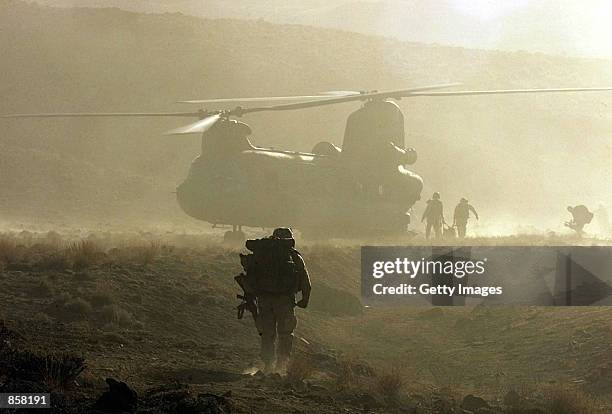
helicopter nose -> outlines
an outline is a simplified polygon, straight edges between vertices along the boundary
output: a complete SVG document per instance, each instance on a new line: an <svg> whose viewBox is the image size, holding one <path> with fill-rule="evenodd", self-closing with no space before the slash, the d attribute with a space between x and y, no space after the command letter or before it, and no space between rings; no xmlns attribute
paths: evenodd
<svg viewBox="0 0 612 414"><path fill-rule="evenodd" d="M199 200L198 195L194 186L191 180L187 179L177 186L176 193L177 201L180 207L184 212L190 216L195 218L202 219L203 208Z"/></svg>
<svg viewBox="0 0 612 414"><path fill-rule="evenodd" d="M421 198L421 193L423 189L423 179L417 174L401 166L398 168L401 174L403 183L401 187L402 187L405 199L408 204L412 205Z"/></svg>
<svg viewBox="0 0 612 414"><path fill-rule="evenodd" d="M413 191L413 197L415 202L421 199L421 194L423 187L423 180L419 175L415 174L413 174L412 178L411 176L412 181Z"/></svg>

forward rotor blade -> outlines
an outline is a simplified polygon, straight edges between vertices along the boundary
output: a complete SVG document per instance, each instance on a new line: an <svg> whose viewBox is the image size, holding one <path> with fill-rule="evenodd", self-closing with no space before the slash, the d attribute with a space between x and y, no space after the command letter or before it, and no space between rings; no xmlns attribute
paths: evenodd
<svg viewBox="0 0 612 414"><path fill-rule="evenodd" d="M420 92L409 94L408 98L412 97L427 96L435 97L444 96L466 96L489 95L519 94L542 93L552 93L577 92L612 91L612 87L603 87L599 88L567 88L545 89L529 89L491 90L469 91L430 92Z"/></svg>
<svg viewBox="0 0 612 414"><path fill-rule="evenodd" d="M0 118L61 118L84 117L198 117L200 113L194 112L172 112L170 113L44 113L22 114L6 114L0 115Z"/></svg>
<svg viewBox="0 0 612 414"><path fill-rule="evenodd" d="M331 97L327 95L304 95L302 96L285 96L263 97L235 98L208 99L202 100L193 100L179 101L179 103L194 104L234 104L254 102L263 102L286 101L298 101L322 99L328 99Z"/></svg>
<svg viewBox="0 0 612 414"><path fill-rule="evenodd" d="M198 121L188 125L181 127L175 129L167 132L163 135L180 135L198 133L203 133L214 125L221 118L221 114L216 114L204 118Z"/></svg>
<svg viewBox="0 0 612 414"><path fill-rule="evenodd" d="M328 97L335 96L350 96L359 95L363 93L358 91L340 90L334 90L332 91L325 91L320 94L323 95L327 95Z"/></svg>
<svg viewBox="0 0 612 414"><path fill-rule="evenodd" d="M383 99L388 98L400 98L405 97L417 92L452 87L459 85L458 83L442 84L413 88L378 92L367 93L337 97L329 97L326 99L289 104L264 107L245 108L240 111L243 114L266 111L276 111L302 109L307 108L341 103L379 98Z"/></svg>

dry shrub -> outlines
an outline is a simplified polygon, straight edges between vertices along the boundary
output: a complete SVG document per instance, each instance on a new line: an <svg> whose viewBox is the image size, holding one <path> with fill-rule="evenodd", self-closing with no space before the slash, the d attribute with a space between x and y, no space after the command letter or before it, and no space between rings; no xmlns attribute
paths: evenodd
<svg viewBox="0 0 612 414"><path fill-rule="evenodd" d="M594 398L577 389L565 386L558 386L545 391L545 409L552 414L591 414L600 412L598 403Z"/></svg>
<svg viewBox="0 0 612 414"><path fill-rule="evenodd" d="M104 332L100 337L100 341L104 343L126 344L128 342L126 338L120 334L116 332ZM113 328L113 326L111 325L107 325L108 328Z"/></svg>
<svg viewBox="0 0 612 414"><path fill-rule="evenodd" d="M100 256L101 252L97 245L93 241L87 240L81 240L81 241L73 243L68 247L68 253L72 261L73 268L76 270L81 270L89 268L95 264L96 264Z"/></svg>
<svg viewBox="0 0 612 414"><path fill-rule="evenodd" d="M131 313L115 305L109 305L103 307L100 312L101 317L104 322L121 326L128 327L134 325L135 321Z"/></svg>
<svg viewBox="0 0 612 414"><path fill-rule="evenodd" d="M159 242L152 241L148 245L140 246L136 246L131 249L132 253L132 258L134 262L143 266L146 266L152 263L159 255L161 250L161 246Z"/></svg>
<svg viewBox="0 0 612 414"><path fill-rule="evenodd" d="M19 261L20 250L16 243L12 240L3 236L0 240L0 267L4 268L8 265Z"/></svg>
<svg viewBox="0 0 612 414"><path fill-rule="evenodd" d="M85 300L81 298L77 298L66 301L63 306L63 310L66 316L72 319L83 319L87 317L92 311L92 307L90 303Z"/></svg>
<svg viewBox="0 0 612 414"><path fill-rule="evenodd" d="M65 292L61 292L55 296L53 304L57 306L62 306L67 302L71 300L72 298L69 293Z"/></svg>
<svg viewBox="0 0 612 414"><path fill-rule="evenodd" d="M111 305L116 302L111 291L107 289L103 288L98 290L90 295L88 298L89 302L95 307L101 307Z"/></svg>
<svg viewBox="0 0 612 414"><path fill-rule="evenodd" d="M287 367L287 379L291 382L301 382L305 380L310 378L314 372L314 367L312 361L307 356L303 355L296 355L291 358Z"/></svg>
<svg viewBox="0 0 612 414"><path fill-rule="evenodd" d="M46 314L41 312L37 312L32 318L32 321L39 324L44 325L48 325L52 323L52 319Z"/></svg>
<svg viewBox="0 0 612 414"><path fill-rule="evenodd" d="M396 399L406 384L406 381L401 369L393 367L388 370L379 372L375 380L375 388L381 396L391 399Z"/></svg>
<svg viewBox="0 0 612 414"><path fill-rule="evenodd" d="M46 392L53 391L62 391L71 387L78 376L85 368L85 362L83 358L72 354L55 355L51 354L42 354L26 349L19 349L10 346L0 349L0 371L5 379L4 388L9 389L19 387L14 391L29 392L22 387L29 383L37 389L42 389Z"/></svg>
<svg viewBox="0 0 612 414"><path fill-rule="evenodd" d="M81 373L77 379L77 384L84 388L92 389L99 388L103 387L104 382L101 378L97 377L90 371L86 369Z"/></svg>
<svg viewBox="0 0 612 414"><path fill-rule="evenodd" d="M55 270L56 271L62 271L70 268L71 262L69 255L64 249L60 251L54 252L43 256L39 262L37 266L40 270L47 271Z"/></svg>
<svg viewBox="0 0 612 414"><path fill-rule="evenodd" d="M336 386L342 390L349 389L357 385L358 381L357 367L358 365L357 358L350 356L349 357L343 358L339 360L339 365L336 380Z"/></svg>
<svg viewBox="0 0 612 414"><path fill-rule="evenodd" d="M43 297L47 297L53 294L53 289L49 282L46 280L40 280L32 287L31 292L33 296Z"/></svg>
<svg viewBox="0 0 612 414"><path fill-rule="evenodd" d="M45 365L43 372L42 371L43 381L48 388L52 390L64 390L74 385L76 379L85 368L84 359L73 355L64 355L58 356L48 355L44 357Z"/></svg>

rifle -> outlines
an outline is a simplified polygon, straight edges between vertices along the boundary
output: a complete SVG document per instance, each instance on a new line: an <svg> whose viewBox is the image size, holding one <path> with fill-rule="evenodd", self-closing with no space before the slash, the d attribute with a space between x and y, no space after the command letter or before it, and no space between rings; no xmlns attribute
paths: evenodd
<svg viewBox="0 0 612 414"><path fill-rule="evenodd" d="M245 310L249 311L251 313L254 320L257 324L258 311L257 309L256 296L250 293L248 288L246 288L246 273L241 273L233 278L243 291L243 294L237 294L236 297L242 301L237 307L237 319L242 319L244 314Z"/></svg>

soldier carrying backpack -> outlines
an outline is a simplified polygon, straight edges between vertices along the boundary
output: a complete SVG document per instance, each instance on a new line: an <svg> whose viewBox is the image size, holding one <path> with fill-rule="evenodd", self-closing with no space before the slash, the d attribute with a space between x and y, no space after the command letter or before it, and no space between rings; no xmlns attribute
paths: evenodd
<svg viewBox="0 0 612 414"><path fill-rule="evenodd" d="M297 324L294 307L306 308L310 298L311 284L304 261L295 247L292 231L287 228L276 228L270 238L247 240L245 247L253 253L241 256L241 262L246 272L235 278L246 294L240 297L244 301L238 308L238 317L242 318L242 313L246 308L253 313L255 323L261 337L261 357L265 365L264 372L283 372L286 368L293 346L293 332ZM301 291L301 299L296 303L295 297Z"/></svg>
<svg viewBox="0 0 612 414"><path fill-rule="evenodd" d="M583 205L578 205L573 207L568 205L567 210L572 216L572 220L564 223L566 224L564 225L575 231L580 237L583 233L583 229L585 225L591 223L594 215L593 213L589 211L587 207Z"/></svg>

